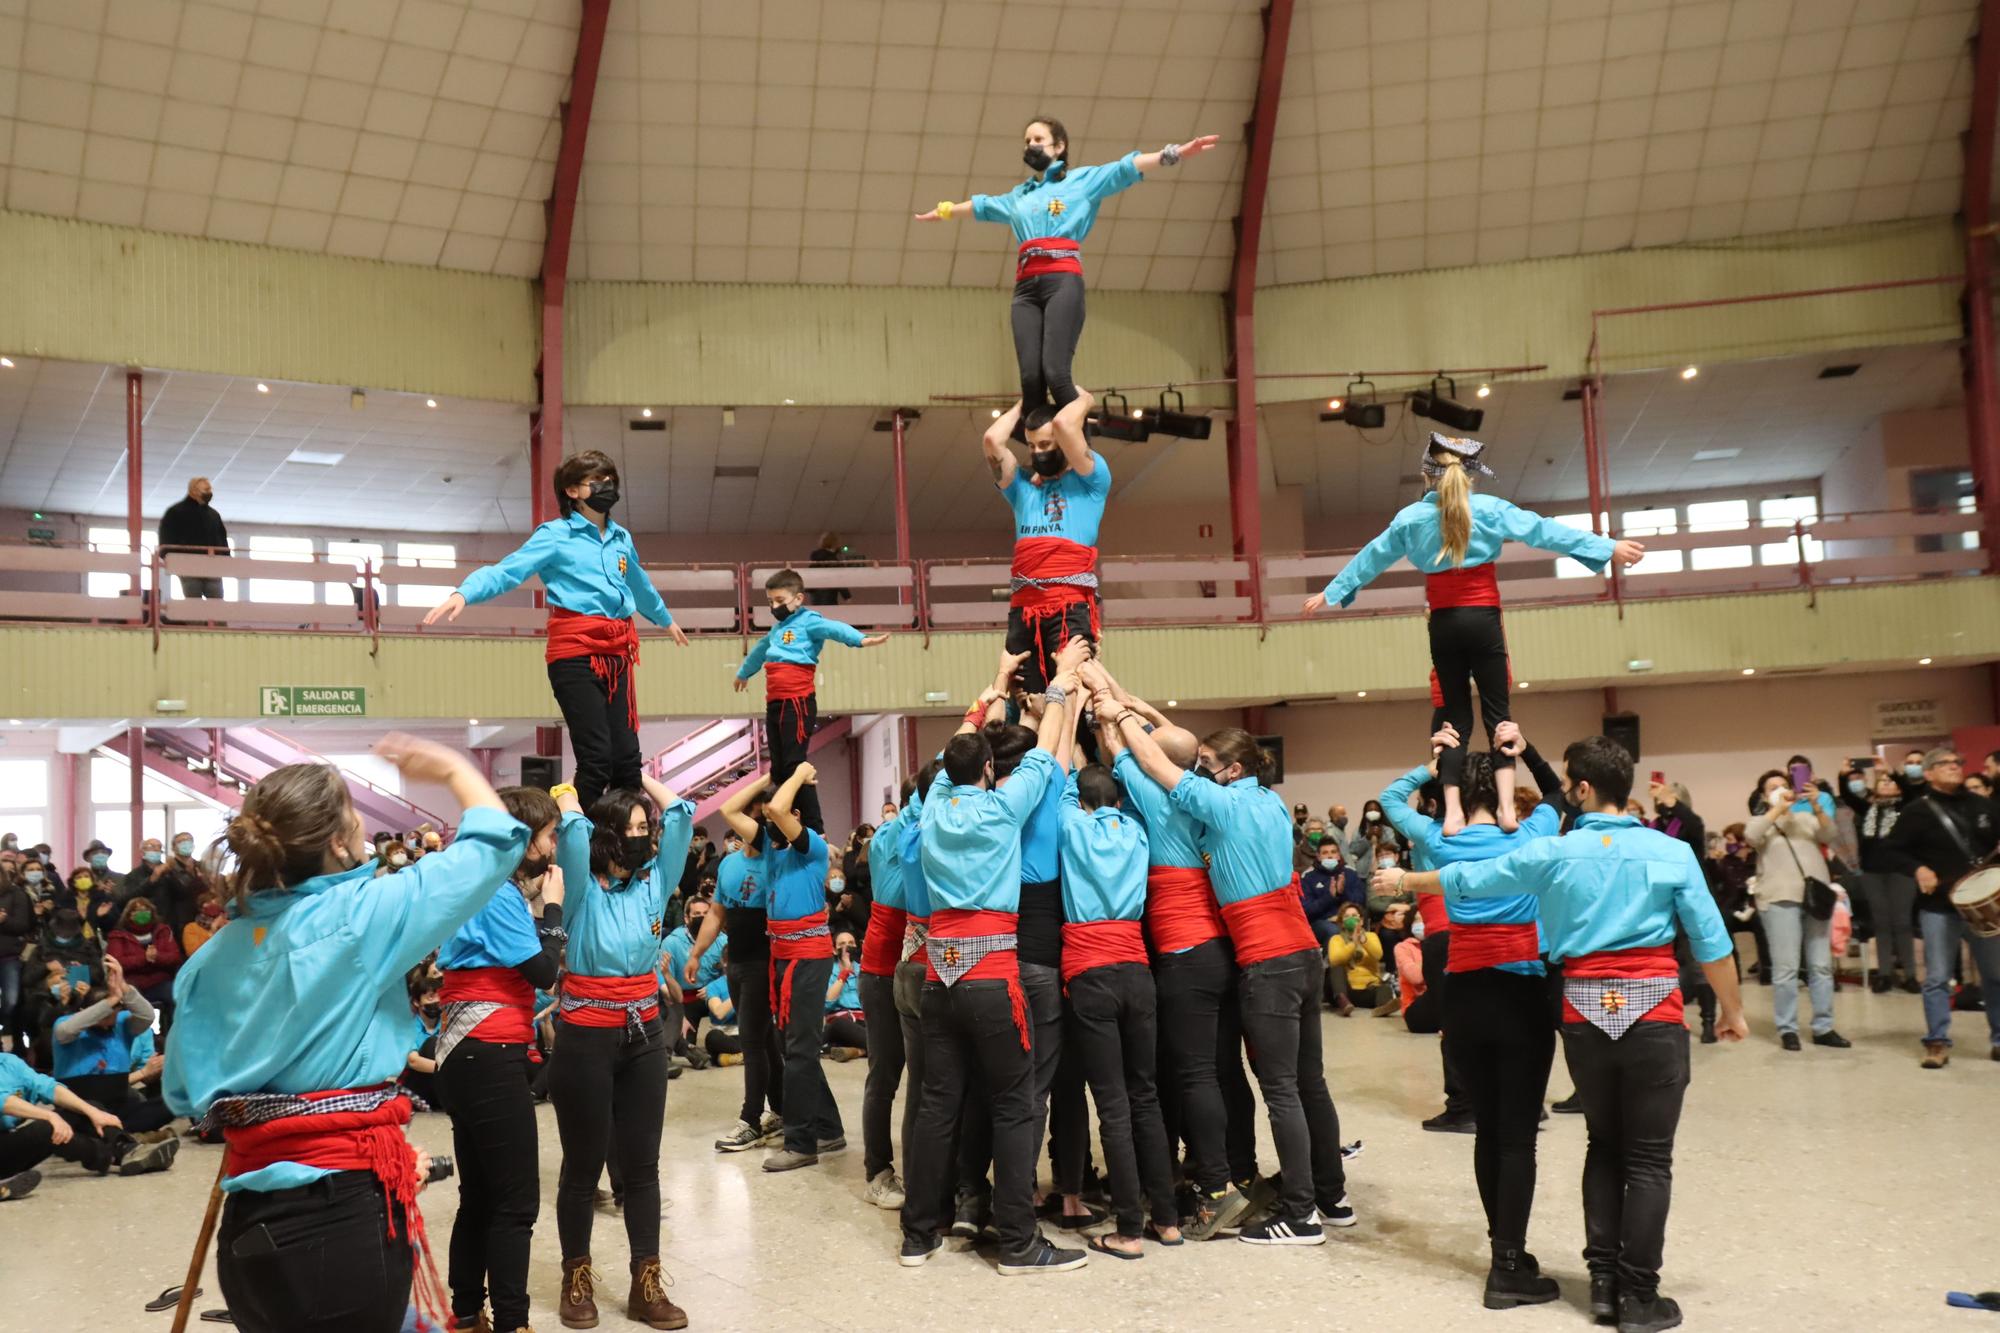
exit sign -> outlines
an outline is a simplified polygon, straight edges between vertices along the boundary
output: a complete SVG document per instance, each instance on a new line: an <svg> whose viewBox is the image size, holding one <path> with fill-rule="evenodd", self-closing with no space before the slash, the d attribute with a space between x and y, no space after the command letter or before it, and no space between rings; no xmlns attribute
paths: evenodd
<svg viewBox="0 0 2000 1333"><path fill-rule="evenodd" d="M366 715L366 690L362 687L292 686L266 686L260 688L260 717L325 717Z"/></svg>

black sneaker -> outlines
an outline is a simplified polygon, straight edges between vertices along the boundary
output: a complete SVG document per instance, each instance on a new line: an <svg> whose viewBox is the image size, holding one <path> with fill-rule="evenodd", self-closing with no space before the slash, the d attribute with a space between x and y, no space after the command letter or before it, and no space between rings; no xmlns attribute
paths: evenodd
<svg viewBox="0 0 2000 1333"><path fill-rule="evenodd" d="M1824 1033L1815 1034L1812 1039L1814 1045L1837 1049L1851 1049L1852 1043L1834 1030L1830 1030Z"/></svg>
<svg viewBox="0 0 2000 1333"><path fill-rule="evenodd" d="M1581 1114L1584 1110L1581 1100L1580 1093L1573 1092L1571 1096L1551 1104L1549 1108L1552 1112L1560 1114Z"/></svg>
<svg viewBox="0 0 2000 1333"><path fill-rule="evenodd" d="M1203 1242L1236 1225L1250 1211L1250 1200L1233 1185L1211 1195L1198 1193L1193 1211L1184 1222L1183 1232L1190 1239Z"/></svg>
<svg viewBox="0 0 2000 1333"><path fill-rule="evenodd" d="M1702 1023L1699 1040L1701 1044L1716 1044L1719 1039L1716 1032L1714 1021L1706 1019Z"/></svg>
<svg viewBox="0 0 2000 1333"><path fill-rule="evenodd" d="M1351 1205L1347 1195L1343 1194L1337 1203L1330 1207L1322 1207L1317 1210L1319 1221L1325 1226L1345 1228L1355 1226L1358 1220L1355 1210Z"/></svg>
<svg viewBox="0 0 2000 1333"><path fill-rule="evenodd" d="M1802 1050L1802 1044L1797 1033L1793 1032L1781 1033L1781 1046L1783 1050L1790 1052L1797 1052Z"/></svg>
<svg viewBox="0 0 2000 1333"><path fill-rule="evenodd" d="M1682 1314L1676 1302L1670 1298L1659 1296L1656 1292L1645 1297L1627 1293L1621 1297L1618 1318L1619 1333L1658 1333L1679 1326L1682 1321Z"/></svg>
<svg viewBox="0 0 2000 1333"><path fill-rule="evenodd" d="M0 1180L0 1202L18 1200L30 1194L40 1182L41 1178L39 1171L30 1168Z"/></svg>
<svg viewBox="0 0 2000 1333"><path fill-rule="evenodd" d="M1595 1323L1602 1325L1616 1324L1619 1312L1619 1296L1617 1278L1613 1273L1592 1273L1590 1281L1589 1309Z"/></svg>
<svg viewBox="0 0 2000 1333"><path fill-rule="evenodd" d="M1294 1219L1275 1217L1266 1222L1245 1226L1237 1237L1241 1242L1261 1245L1312 1246L1325 1244L1325 1231L1315 1216L1304 1219Z"/></svg>
<svg viewBox="0 0 2000 1333"><path fill-rule="evenodd" d="M118 1174L122 1176L131 1176L167 1170L173 1163L179 1150L179 1140L170 1139L158 1143L137 1145L119 1159Z"/></svg>
<svg viewBox="0 0 2000 1333"><path fill-rule="evenodd" d="M1067 1231L1082 1231L1098 1225L1107 1219L1108 1213L1086 1204L1084 1214L1072 1214L1058 1210L1054 1220L1061 1229Z"/></svg>
<svg viewBox="0 0 2000 1333"><path fill-rule="evenodd" d="M1476 1119L1473 1114L1466 1112L1452 1112L1448 1110L1422 1122L1422 1128L1429 1132L1469 1134L1476 1133Z"/></svg>
<svg viewBox="0 0 2000 1333"><path fill-rule="evenodd" d="M1483 1296L1484 1308L1497 1310L1551 1302L1561 1295L1556 1280L1542 1276L1534 1256L1521 1251L1507 1251L1494 1254L1487 1276Z"/></svg>
<svg viewBox="0 0 2000 1333"><path fill-rule="evenodd" d="M941 1237L931 1237L927 1239L912 1238L906 1235L902 1242L899 1258L900 1266L917 1267L922 1265L943 1248L944 1242Z"/></svg>
<svg viewBox="0 0 2000 1333"><path fill-rule="evenodd" d="M950 1235L956 1239L976 1240L982 1229L990 1223L991 1210L989 1197L983 1194L965 1193L958 1197L953 1221L950 1228Z"/></svg>
<svg viewBox="0 0 2000 1333"><path fill-rule="evenodd" d="M1012 1255L1002 1256L998 1264L998 1272L1005 1277L1069 1271L1087 1265L1088 1259L1085 1251L1059 1248L1038 1235L1025 1251Z"/></svg>

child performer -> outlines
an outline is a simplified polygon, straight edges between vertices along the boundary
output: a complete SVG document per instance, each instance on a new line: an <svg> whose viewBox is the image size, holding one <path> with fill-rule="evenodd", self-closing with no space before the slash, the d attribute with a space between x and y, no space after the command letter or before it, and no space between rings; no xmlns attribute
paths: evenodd
<svg viewBox="0 0 2000 1333"><path fill-rule="evenodd" d="M1151 153L1130 152L1113 163L1071 169L1069 136L1061 121L1041 116L1025 129L1023 158L1033 175L1003 195L975 195L966 202L941 201L934 210L916 215L918 221L949 220L963 212L980 221L1008 223L1019 245L1012 310L1012 327L1022 387L1022 404L1032 426L1040 423L1032 415L1052 398L1055 409L1065 407L1078 395L1070 369L1085 316L1085 297L1079 246L1091 230L1103 200L1134 185L1155 167L1168 166L1216 146L1218 136L1204 136Z"/></svg>
<svg viewBox="0 0 2000 1333"><path fill-rule="evenodd" d="M765 1172L780 1172L816 1164L822 1154L842 1152L846 1146L841 1119L821 1064L825 993L833 962L825 896L827 849L824 838L801 823L798 807L801 790L816 782L816 770L804 761L770 799L765 813L769 886L767 929L770 943L769 984L775 1026L782 1046L784 1145L761 1164Z"/></svg>
<svg viewBox="0 0 2000 1333"><path fill-rule="evenodd" d="M1306 601L1303 610L1309 617L1330 603L1350 606L1359 590L1403 557L1425 573L1429 639L1439 702L1438 725L1449 723L1462 738L1471 738L1473 685L1477 686L1489 740L1500 723L1508 720L1510 677L1494 562L1509 539L1572 558L1597 573L1611 560L1628 567L1643 557L1644 546L1632 540L1616 541L1546 519L1494 496L1474 492L1473 474L1495 476L1480 460L1483 442L1431 432L1421 467L1428 493L1398 512L1387 529L1360 551L1323 590ZM1440 773L1446 804L1442 833L1452 837L1466 826L1460 789L1465 749L1449 749L1441 756ZM1508 833L1517 828L1512 760L1496 766L1499 827Z"/></svg>
<svg viewBox="0 0 2000 1333"><path fill-rule="evenodd" d="M815 678L818 657L827 639L855 648L877 647L889 641L886 633L867 635L849 625L825 617L805 603L805 583L798 572L784 568L767 579L766 590L773 621L771 629L750 650L736 673L734 689L743 693L750 677L762 669L766 678L766 736L772 759L771 782L782 786L804 759L817 721ZM809 784L801 794L799 812L806 827L824 835L824 824L816 787Z"/></svg>
<svg viewBox="0 0 2000 1333"><path fill-rule="evenodd" d="M337 769L317 764L282 766L252 786L221 841L236 862L229 883L231 920L184 966L174 982L178 1015L166 1051L163 1094L176 1115L205 1115L227 1138L226 1200L216 1241L218 1274L235 1324L254 1333L396 1333L411 1302L415 1245L427 1251L416 1302L436 1324L446 1318L416 1199L428 1175L430 1160L403 1137L412 1103L395 1081L409 1048L405 973L485 906L521 859L529 837L475 767L457 753L412 737L390 734L374 748L412 781L445 784L465 811L452 845L401 873L375 878L368 840Z"/></svg>
<svg viewBox="0 0 2000 1333"><path fill-rule="evenodd" d="M562 1153L556 1212L563 1267L558 1316L566 1327L594 1327L598 1321L590 1247L596 1185L608 1159L616 1157L615 1181L622 1185L631 1282L625 1313L633 1320L659 1329L685 1328L687 1315L668 1298L659 1258L659 1148L668 1080L668 1049L657 975L664 907L678 880L691 838L694 805L650 777L644 791L611 790L584 816L572 787L558 786L553 793L564 813L556 847L566 891L568 941L550 1083Z"/></svg>
<svg viewBox="0 0 2000 1333"><path fill-rule="evenodd" d="M620 497L618 469L603 452L587 451L562 461L553 481L560 517L538 526L524 545L495 565L474 571L456 591L426 615L423 625L456 620L464 608L510 592L532 575L540 576L550 601L545 658L552 689L568 730L576 762L575 786L580 807L590 811L607 788L637 791L641 785L635 669L639 661L639 643L633 617L636 611L667 630L682 648L689 642L640 564L630 533L608 517Z"/></svg>

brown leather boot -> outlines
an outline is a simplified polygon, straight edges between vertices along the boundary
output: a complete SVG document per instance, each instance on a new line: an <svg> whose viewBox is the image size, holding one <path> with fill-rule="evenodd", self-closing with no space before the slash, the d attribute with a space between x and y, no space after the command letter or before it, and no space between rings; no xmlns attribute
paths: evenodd
<svg viewBox="0 0 2000 1333"><path fill-rule="evenodd" d="M574 1259L563 1259L562 1264L562 1282L558 1308L560 1322L567 1328L595 1328L600 1318L594 1300L594 1286L601 1278L590 1265L590 1259L587 1255Z"/></svg>
<svg viewBox="0 0 2000 1333"><path fill-rule="evenodd" d="M673 1330L687 1328L688 1320L686 1313L669 1299L666 1292L667 1278L657 1256L641 1259L635 1258L630 1261L632 1283L627 1306L628 1317L656 1329Z"/></svg>

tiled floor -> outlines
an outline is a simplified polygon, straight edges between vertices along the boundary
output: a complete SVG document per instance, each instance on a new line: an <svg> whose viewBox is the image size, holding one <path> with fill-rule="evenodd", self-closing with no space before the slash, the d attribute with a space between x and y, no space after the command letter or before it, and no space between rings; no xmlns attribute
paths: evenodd
<svg viewBox="0 0 2000 1333"><path fill-rule="evenodd" d="M1552 1116L1542 1137L1542 1186L1530 1242L1564 1287L1564 1301L1545 1307L1490 1314L1478 1305L1485 1260L1483 1222L1470 1179L1471 1137L1423 1134L1416 1123L1439 1105L1437 1040L1409 1035L1396 1020L1326 1018L1328 1063L1345 1137L1367 1143L1349 1175L1362 1223L1316 1250L1264 1250L1226 1241L1148 1253L1138 1265L1100 1260L1082 1272L1011 1282L956 1244L919 1271L897 1267L895 1218L860 1202L859 1104L863 1065L827 1066L855 1149L818 1167L772 1178L757 1171L757 1153L721 1158L708 1145L732 1119L740 1092L737 1070L692 1071L672 1083L665 1131L666 1261L694 1330L864 1328L1198 1329L1586 1329L1578 1184L1583 1142L1581 1117ZM2000 1173L2000 1065L1988 1061L1983 1017L1958 1016L1958 1059L1943 1073L1917 1069L1917 998L1840 995L1838 1020L1856 1049L1783 1054L1770 1034L1768 989L1751 989L1752 1042L1742 1047L1699 1047L1682 1130L1664 1288L1684 1304L1690 1329L1980 1330L1992 1317L1944 1307L1947 1289L2000 1289L2000 1218L1990 1188ZM170 1317L140 1307L183 1273L216 1162L215 1150L192 1145L167 1175L99 1181L58 1163L32 1199L0 1206L0 1327L26 1332L166 1330ZM531 1278L537 1328L550 1333L558 1268L552 1208L558 1157L551 1111L542 1108L543 1205ZM620 1221L600 1215L595 1259L622 1297L626 1252ZM457 1199L449 1184L423 1196L431 1233L444 1243ZM441 1116L423 1116L413 1132L430 1149L449 1151L449 1127ZM606 1307L602 1329L638 1328ZM220 1305L211 1266L201 1309ZM1569 1091L1559 1060L1550 1095Z"/></svg>

